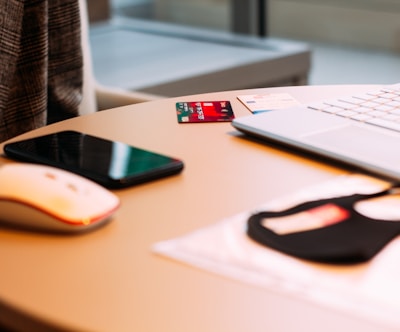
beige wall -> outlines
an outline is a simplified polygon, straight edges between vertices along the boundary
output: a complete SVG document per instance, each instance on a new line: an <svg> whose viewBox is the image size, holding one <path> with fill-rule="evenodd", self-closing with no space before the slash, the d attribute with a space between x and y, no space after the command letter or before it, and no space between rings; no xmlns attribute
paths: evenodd
<svg viewBox="0 0 400 332"><path fill-rule="evenodd" d="M370 48L400 51L400 2L396 0L363 0L359 1L351 0L344 1L340 0L321 0L317 1L307 0L270 0L270 31L275 35L286 37L332 42Z"/></svg>
<svg viewBox="0 0 400 332"><path fill-rule="evenodd" d="M371 48L400 51L400 0L269 0L270 8L269 31L273 36L337 43ZM229 29L229 0L155 0L157 16L163 19L180 23L222 29Z"/></svg>

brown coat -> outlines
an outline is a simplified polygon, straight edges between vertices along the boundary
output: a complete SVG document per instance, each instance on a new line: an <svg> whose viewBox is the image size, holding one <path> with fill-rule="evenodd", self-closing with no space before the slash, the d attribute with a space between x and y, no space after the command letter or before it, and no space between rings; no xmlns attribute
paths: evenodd
<svg viewBox="0 0 400 332"><path fill-rule="evenodd" d="M56 121L72 117L78 115L78 108L82 95L82 55L80 37L80 17L78 0L8 0L0 2L0 141Z"/></svg>

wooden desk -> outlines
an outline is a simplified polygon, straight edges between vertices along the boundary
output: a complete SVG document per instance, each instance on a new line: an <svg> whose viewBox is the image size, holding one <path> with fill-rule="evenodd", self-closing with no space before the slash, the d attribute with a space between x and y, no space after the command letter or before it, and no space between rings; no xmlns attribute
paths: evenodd
<svg viewBox="0 0 400 332"><path fill-rule="evenodd" d="M122 201L122 207L113 221L105 227L82 236L55 236L0 229L0 323L25 331L64 329L79 331L166 331L170 332L251 331L384 331L384 327L372 324L283 294L231 280L153 254L150 247L156 242L182 235L289 192L327 179L347 171L271 146L244 139L227 123L193 124L177 124L174 106L176 101L215 100L231 100L236 116L246 115L250 113L235 97L240 94L267 92L286 92L303 102L369 89L372 86L294 87L216 93L155 101L106 111L65 121L24 135L26 137L68 129L78 130L176 156L184 159L186 167L182 174L117 192Z"/></svg>

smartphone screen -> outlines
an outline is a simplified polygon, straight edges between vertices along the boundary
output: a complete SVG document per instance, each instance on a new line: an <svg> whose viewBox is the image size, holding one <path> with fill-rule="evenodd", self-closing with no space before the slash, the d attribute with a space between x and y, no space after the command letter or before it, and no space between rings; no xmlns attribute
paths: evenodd
<svg viewBox="0 0 400 332"><path fill-rule="evenodd" d="M64 131L21 141L9 143L4 146L4 151L7 156L22 161L39 163L57 167L73 172L88 178L108 188L122 188L178 173L183 169L183 162L178 159L131 146L121 142L107 140L86 134L73 131Z"/></svg>

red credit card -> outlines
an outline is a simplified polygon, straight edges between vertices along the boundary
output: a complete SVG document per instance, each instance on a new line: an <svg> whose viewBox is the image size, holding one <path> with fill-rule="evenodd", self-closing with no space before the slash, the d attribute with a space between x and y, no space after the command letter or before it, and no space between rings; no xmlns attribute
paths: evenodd
<svg viewBox="0 0 400 332"><path fill-rule="evenodd" d="M230 101L217 101L207 102L201 101L203 102L180 102L176 103L176 109L178 121L180 123L187 123L212 122L223 122L232 121L234 118L234 114L231 105Z"/></svg>

